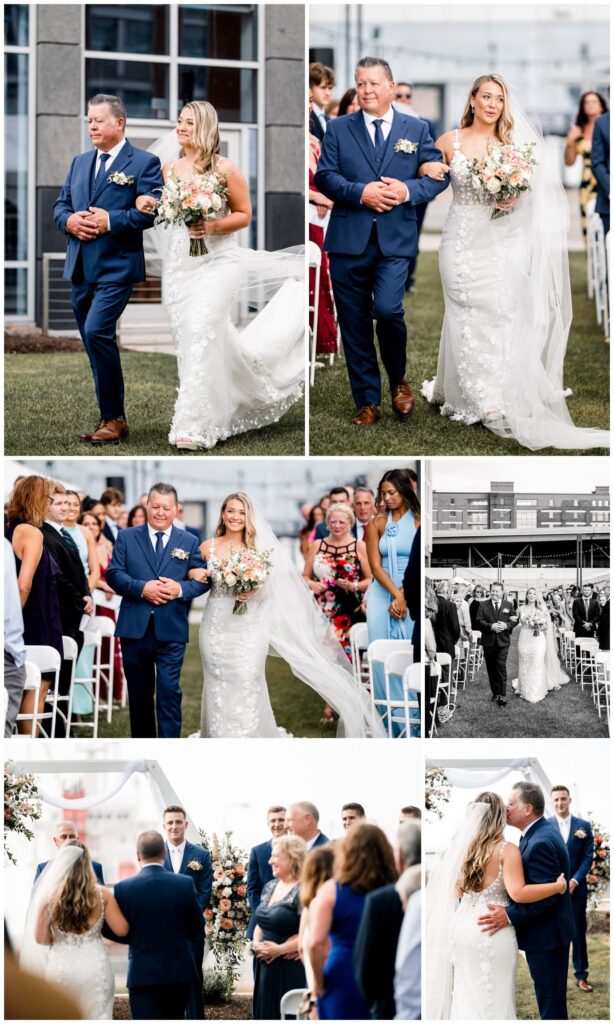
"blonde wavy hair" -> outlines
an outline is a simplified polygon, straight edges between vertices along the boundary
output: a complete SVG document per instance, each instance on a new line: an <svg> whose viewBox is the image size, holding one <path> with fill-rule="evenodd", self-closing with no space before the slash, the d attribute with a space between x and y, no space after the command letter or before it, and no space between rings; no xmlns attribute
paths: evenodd
<svg viewBox="0 0 614 1024"><path fill-rule="evenodd" d="M502 78L496 74L480 75L474 82L468 96L461 120L461 128L470 127L474 121L474 113L472 107L472 101L483 84L490 82L497 84L503 91L504 102L502 111L495 127L495 134L500 141L506 144L512 142L512 138L514 126L514 121L509 109L509 96L506 84Z"/></svg>
<svg viewBox="0 0 614 1024"><path fill-rule="evenodd" d="M244 543L247 548L255 550L256 531L255 527L253 506L250 498L243 492L236 492L228 495L224 500L220 510L220 514L216 528L215 536L220 537L226 535L226 528L223 518L224 511L231 500L238 500L243 503L245 511Z"/></svg>
<svg viewBox="0 0 614 1024"><path fill-rule="evenodd" d="M288 858L290 872L293 879L299 880L303 867L307 852L306 842L300 837L295 835L285 835L273 839L272 844L272 851L277 850Z"/></svg>
<svg viewBox="0 0 614 1024"><path fill-rule="evenodd" d="M487 804L489 808L469 846L459 876L459 889L463 892L477 892L484 888L485 871L492 854L494 845L501 840L506 824L506 809L504 801L498 794L491 792L484 792L477 796L474 802L478 804Z"/></svg>
<svg viewBox="0 0 614 1024"><path fill-rule="evenodd" d="M64 932L81 934L87 931L92 913L100 903L96 877L93 870L90 855L84 844L77 840L70 840L64 846L76 846L84 852L75 862L50 902L50 921L52 926Z"/></svg>
<svg viewBox="0 0 614 1024"><path fill-rule="evenodd" d="M345 502L335 502L330 505L326 512L325 519L327 525L332 515L336 513L341 513L346 517L349 523L349 529L351 529L355 522L355 515L353 510L349 504Z"/></svg>
<svg viewBox="0 0 614 1024"><path fill-rule="evenodd" d="M220 153L220 139L218 117L215 108L208 102L204 100L195 100L185 104L182 110L188 110L192 113L194 120L192 143L196 151L194 165L197 170L204 172L214 168L216 158ZM180 152L181 157L186 156L183 147Z"/></svg>

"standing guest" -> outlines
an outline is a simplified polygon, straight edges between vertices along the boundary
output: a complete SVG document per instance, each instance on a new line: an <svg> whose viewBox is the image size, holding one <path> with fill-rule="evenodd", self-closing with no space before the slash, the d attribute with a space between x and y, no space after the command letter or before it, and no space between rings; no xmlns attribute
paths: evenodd
<svg viewBox="0 0 614 1024"><path fill-rule="evenodd" d="M593 589L591 584L584 584L582 587L582 594L574 600L572 610L574 625L574 631L576 638L593 638L595 634L601 611L598 601L593 597Z"/></svg>
<svg viewBox="0 0 614 1024"><path fill-rule="evenodd" d="M42 529L49 505L49 483L44 477L34 475L22 478L15 487L8 502L6 535L11 544L15 558L18 588L23 618L23 641L26 646L33 645L51 646L63 657L62 628L58 587L59 567L44 544ZM34 708L34 691L27 691L22 699L21 712L32 715ZM38 710L42 714L49 685L48 679L42 678ZM27 732L27 722L19 728Z"/></svg>
<svg viewBox="0 0 614 1024"><path fill-rule="evenodd" d="M598 601L600 609L600 615L597 625L596 634L599 644L600 649L606 651L610 651L610 603L608 593L603 589L599 591Z"/></svg>
<svg viewBox="0 0 614 1024"><path fill-rule="evenodd" d="M570 811L571 799L569 789L563 785L557 785L552 788L551 792L555 815L548 820L558 827L569 854L570 876L568 883L575 928L575 935L572 945L572 957L576 986L584 993L592 992L593 988L588 981L589 967L586 938L587 926L586 912L588 895L587 876L591 869L594 856L594 842L590 821L573 816Z"/></svg>
<svg viewBox="0 0 614 1024"><path fill-rule="evenodd" d="M574 585L570 585L566 590L565 595L565 609L572 624L570 628L573 629L573 606L575 599L580 596L580 591L578 587Z"/></svg>
<svg viewBox="0 0 614 1024"><path fill-rule="evenodd" d="M286 817L286 830L289 835L296 835L304 840L308 851L314 847L324 845L330 841L319 829L319 812L313 803L302 801L291 805L287 808Z"/></svg>
<svg viewBox="0 0 614 1024"><path fill-rule="evenodd" d="M411 638L413 647L413 657L414 663L420 663L422 656L422 649L421 626L422 619L420 606L422 561L421 554L421 527L418 527L412 545L409 558L403 578L403 590L410 618L414 621L414 627Z"/></svg>
<svg viewBox="0 0 614 1024"><path fill-rule="evenodd" d="M26 679L26 650L24 642L24 625L14 555L9 541L4 538L4 685L6 692L5 740L11 737L21 705Z"/></svg>
<svg viewBox="0 0 614 1024"><path fill-rule="evenodd" d="M315 539L315 535L318 525L325 520L325 515L324 511L320 505L315 505L310 509L305 526L299 531L300 552L304 559L306 558L311 544Z"/></svg>
<svg viewBox="0 0 614 1024"><path fill-rule="evenodd" d="M608 234L610 226L610 113L604 113L595 120L591 154L592 172L597 181L597 194L596 211L602 219L604 234Z"/></svg>
<svg viewBox="0 0 614 1024"><path fill-rule="evenodd" d="M211 898L213 871L210 853L201 846L191 843L186 838L189 825L185 810L176 804L165 807L163 814L163 825L166 836L166 854L164 866L166 870L191 878L201 914L203 915L209 904ZM202 966L204 957L205 936L203 916L201 931L193 940L193 952L197 975L191 989L186 1010L186 1019L204 1019Z"/></svg>
<svg viewBox="0 0 614 1024"><path fill-rule="evenodd" d="M256 924L256 912L259 905L264 885L274 877L270 863L273 840L284 835L286 830L286 808L281 805L274 805L267 810L267 825L271 834L271 838L252 848L249 855L247 879L247 894L251 915L246 934L246 940L252 940Z"/></svg>
<svg viewBox="0 0 614 1024"><path fill-rule="evenodd" d="M325 109L325 113L329 119L334 119L339 116L339 100L333 99L327 103Z"/></svg>
<svg viewBox="0 0 614 1024"><path fill-rule="evenodd" d="M574 125L572 125L567 134L564 158L567 166L573 166L580 155L582 162L582 174L579 193L580 214L583 237L586 245L587 229L587 205L595 195L597 191L597 180L593 174L591 162L591 153L595 123L599 117L607 112L608 108L606 101L598 92L590 91L585 93L580 97L579 106Z"/></svg>
<svg viewBox="0 0 614 1024"><path fill-rule="evenodd" d="M146 512L142 505L138 504L131 509L128 513L127 522L127 528L143 525L147 522Z"/></svg>
<svg viewBox="0 0 614 1024"><path fill-rule="evenodd" d="M472 598L469 604L469 612L472 631L476 630L476 619L480 604L485 598L485 593L483 587L477 584L474 588Z"/></svg>
<svg viewBox="0 0 614 1024"><path fill-rule="evenodd" d="M341 814L342 826L345 832L355 823L360 820L365 818L366 816L364 807L358 803L347 803L342 808Z"/></svg>
<svg viewBox="0 0 614 1024"><path fill-rule="evenodd" d="M73 821L65 819L57 824L54 830L53 837L53 843L57 850L61 849L65 844L75 842L79 839L77 826ZM105 885L104 876L102 865L98 862L92 859L91 864L96 878L101 885ZM34 878L35 883L49 862L45 861L38 864L36 870Z"/></svg>
<svg viewBox="0 0 614 1024"><path fill-rule="evenodd" d="M253 998L253 1020L281 1020L280 1003L285 993L293 989L306 987L305 969L298 956L298 935L300 923L300 902L299 898L300 880L306 853L305 841L296 835L286 835L273 840L271 862L273 877L264 887L256 915L256 927L251 949L257 958Z"/></svg>
<svg viewBox="0 0 614 1024"><path fill-rule="evenodd" d="M90 592L94 591L100 580L100 566L95 542L91 533L79 522L81 513L81 501L76 491L66 491L67 509L64 527L76 546L84 568ZM93 694L87 685L77 684L74 689L72 711L77 722L81 721L82 716L91 714L93 710ZM74 674L79 679L91 679L93 670L94 647L88 646L81 649ZM101 658L103 662L108 661L106 650L101 650ZM108 650L109 639L104 638L103 643Z"/></svg>
<svg viewBox="0 0 614 1024"><path fill-rule="evenodd" d="M339 103L337 118L350 114L355 113L359 108L356 98L357 92L355 87L349 87L343 95Z"/></svg>
<svg viewBox="0 0 614 1024"><path fill-rule="evenodd" d="M326 114L325 109L331 98L333 88L335 84L335 75L333 69L319 62L314 62L309 65L309 86L311 106L311 111L309 123L309 131L317 139L322 141L331 118Z"/></svg>
<svg viewBox="0 0 614 1024"><path fill-rule="evenodd" d="M178 502L177 507L177 512L175 518L175 524L178 528L183 529L195 536L199 544L201 543L201 533L197 528L190 526L185 523L185 508L182 502Z"/></svg>
<svg viewBox="0 0 614 1024"><path fill-rule="evenodd" d="M308 991L306 1003L301 1006L305 1019L314 1019L313 1014L316 1008L316 1001L312 996L314 985L314 975L309 954L310 930L309 922L310 908L322 885L333 876L335 854L333 843L324 846L315 848L308 853L304 862L299 893L301 908L301 914L298 945L300 958L304 964Z"/></svg>
<svg viewBox="0 0 614 1024"><path fill-rule="evenodd" d="M421 824L416 821L404 821L399 825L397 845L395 852L396 866L400 876L397 881L373 890L366 897L354 950L353 961L357 984L369 1008L371 1019L393 1020L396 1012L394 992L395 964L398 942L404 917L404 909L409 899L421 886Z"/></svg>
<svg viewBox="0 0 614 1024"><path fill-rule="evenodd" d="M419 807L412 805L408 805L405 807L401 808L400 815L399 824L402 824L406 820L421 820L421 811Z"/></svg>
<svg viewBox="0 0 614 1024"><path fill-rule="evenodd" d="M395 964L394 993L397 1020L421 1020L421 908L422 892L418 887L403 903L404 909L404 916L398 941Z"/></svg>
<svg viewBox="0 0 614 1024"><path fill-rule="evenodd" d="M376 512L374 492L369 488L360 486L355 489L352 505L356 518L356 536L358 540L365 540L366 529L369 523L374 517Z"/></svg>
<svg viewBox="0 0 614 1024"><path fill-rule="evenodd" d="M315 187L315 176L321 149L320 143L314 135L309 136L309 241L314 243L320 251L320 265L318 299L318 316L316 340L316 354L335 354L337 350L337 326L329 270L328 257L323 248L324 236L333 203ZM309 266L310 307L315 307L316 266ZM313 330L314 312L310 317L310 323Z"/></svg>
<svg viewBox="0 0 614 1024"><path fill-rule="evenodd" d="M358 822L350 828L341 842L335 860L334 877L323 884L310 909L310 932L308 949L314 975L313 995L318 999L318 1019L323 1020L369 1020L369 1010L366 1002L359 990L354 975L353 954L367 894L373 890L393 882L397 876L392 848L381 829L365 822Z"/></svg>
<svg viewBox="0 0 614 1024"><path fill-rule="evenodd" d="M435 636L437 652L449 654L453 660L456 653L456 644L460 638L461 632L458 616L458 611L454 603L448 598L449 590L449 585L447 581L441 581L437 586L437 613L433 625Z"/></svg>
<svg viewBox="0 0 614 1024"><path fill-rule="evenodd" d="M469 605L465 598L467 587L465 583L456 585L452 600L457 610L458 617L462 640L467 640L471 638L472 626Z"/></svg>
<svg viewBox="0 0 614 1024"><path fill-rule="evenodd" d="M116 488L110 487L105 490L101 496L100 503L104 506L105 514L105 522L103 530L104 535L114 544L120 529L118 521L123 509L123 504L125 499L122 491Z"/></svg>
<svg viewBox="0 0 614 1024"><path fill-rule="evenodd" d="M323 498L319 503L324 509L325 514L324 520L316 529L315 540L325 539L330 533L326 520L326 516L332 504L351 504L350 493L349 489L344 486L331 488L326 506ZM352 535L356 535L355 527L352 527Z"/></svg>

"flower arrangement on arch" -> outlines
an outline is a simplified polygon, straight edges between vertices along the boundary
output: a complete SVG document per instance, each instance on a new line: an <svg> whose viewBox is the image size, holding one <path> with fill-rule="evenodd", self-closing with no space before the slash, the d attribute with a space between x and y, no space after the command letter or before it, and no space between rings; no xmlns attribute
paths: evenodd
<svg viewBox="0 0 614 1024"><path fill-rule="evenodd" d="M218 968L236 980L244 951L245 938L250 912L247 896L247 853L233 844L231 831L226 832L220 841L215 833L210 838L201 830L202 845L211 855L213 871L212 896L209 906L205 911L205 935L215 958Z"/></svg>
<svg viewBox="0 0 614 1024"><path fill-rule="evenodd" d="M41 799L39 795L35 776L27 773L15 774L11 769L10 763L5 763L4 768L4 850L7 857L14 864L18 863L8 844L9 833L16 833L30 840L35 836L27 824L28 820L36 821L41 817Z"/></svg>
<svg viewBox="0 0 614 1024"><path fill-rule="evenodd" d="M425 809L440 818L444 817L440 804L448 803L450 799L451 787L443 768L436 766L427 770L425 777Z"/></svg>
<svg viewBox="0 0 614 1024"><path fill-rule="evenodd" d="M592 865L587 877L587 885L589 897L589 905L592 910L596 908L600 897L609 886L610 874L610 857L609 834L600 827L598 823L591 822L594 846L594 857Z"/></svg>

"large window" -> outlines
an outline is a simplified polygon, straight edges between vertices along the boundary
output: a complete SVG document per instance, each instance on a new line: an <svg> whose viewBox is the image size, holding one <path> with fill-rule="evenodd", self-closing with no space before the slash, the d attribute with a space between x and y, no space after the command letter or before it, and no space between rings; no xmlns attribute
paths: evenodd
<svg viewBox="0 0 614 1024"><path fill-rule="evenodd" d="M29 170L31 156L30 131L33 121L30 115L32 96L30 44L32 5L5 5L4 12L5 127L4 136L5 174L5 316L29 319L33 316L32 303L33 274L31 236L33 211L32 194L33 184Z"/></svg>
<svg viewBox="0 0 614 1024"><path fill-rule="evenodd" d="M537 511L517 511L516 523L517 527L529 528L533 528L537 527Z"/></svg>

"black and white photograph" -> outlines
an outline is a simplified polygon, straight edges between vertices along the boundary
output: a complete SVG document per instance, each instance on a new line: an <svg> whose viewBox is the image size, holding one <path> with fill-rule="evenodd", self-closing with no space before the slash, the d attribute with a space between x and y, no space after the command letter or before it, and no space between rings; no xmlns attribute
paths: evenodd
<svg viewBox="0 0 614 1024"><path fill-rule="evenodd" d="M428 705L430 735L450 737L541 736L608 737L610 714L610 506L609 467L605 460L566 459L564 475L555 460L491 460L426 461L425 558L425 647L430 666Z"/></svg>

